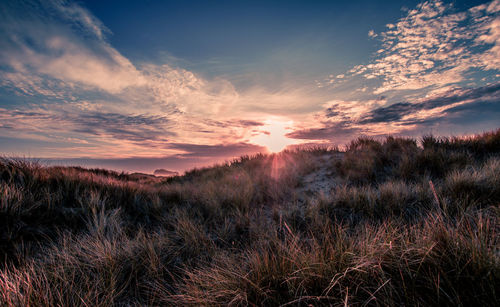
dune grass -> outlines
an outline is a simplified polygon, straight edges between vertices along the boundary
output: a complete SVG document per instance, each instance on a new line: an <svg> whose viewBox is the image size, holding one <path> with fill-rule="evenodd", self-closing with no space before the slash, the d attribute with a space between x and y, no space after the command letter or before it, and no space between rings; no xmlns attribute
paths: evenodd
<svg viewBox="0 0 500 307"><path fill-rule="evenodd" d="M62 167L46 167L22 160L0 158L0 306L120 306L161 305L306 306L313 305L338 306L394 306L409 305L498 306L500 283L500 130L466 138L436 138L428 135L419 140L390 137L383 140L360 138L352 142L344 152L326 148L299 149L271 155L246 156L221 165L189 171L185 175L168 178L139 177L105 170ZM322 167L329 170L329 179L337 183L330 193L299 195L304 177ZM330 155L337 157L328 165L322 165L318 157Z"/></svg>

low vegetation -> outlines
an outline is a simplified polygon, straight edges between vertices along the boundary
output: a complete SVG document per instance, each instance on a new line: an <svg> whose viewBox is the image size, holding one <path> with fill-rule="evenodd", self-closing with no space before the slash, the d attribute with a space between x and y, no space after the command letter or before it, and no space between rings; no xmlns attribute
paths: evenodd
<svg viewBox="0 0 500 307"><path fill-rule="evenodd" d="M388 306L414 305L500 306L500 130L466 138L436 138L428 135L420 140L390 137L383 140L358 138L344 150L317 148L290 151L269 155L246 156L222 165L189 171L183 176L168 177L135 176L103 170L66 167L48 167L22 160L0 159L0 306L115 306L160 305L307 306L311 305ZM326 170L333 187L330 192L319 192L306 185L304 177L321 169ZM330 157L326 165L320 157Z"/></svg>

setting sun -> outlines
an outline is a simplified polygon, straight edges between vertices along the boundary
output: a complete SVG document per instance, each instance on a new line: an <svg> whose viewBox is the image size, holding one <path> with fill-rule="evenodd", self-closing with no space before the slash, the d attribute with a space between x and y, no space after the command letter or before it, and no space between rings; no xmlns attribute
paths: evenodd
<svg viewBox="0 0 500 307"><path fill-rule="evenodd" d="M500 210L500 0L283 1L267 0L211 1L190 0L0 0L0 306L216 306L361 305L406 306L500 306Z"/></svg>
<svg viewBox="0 0 500 307"><path fill-rule="evenodd" d="M287 146L292 144L296 144L300 141L285 136L291 131L291 126L293 125L293 121L280 118L271 118L273 119L268 119L264 122L265 124L258 135L253 138L252 141L253 142L266 147L272 152L280 152Z"/></svg>

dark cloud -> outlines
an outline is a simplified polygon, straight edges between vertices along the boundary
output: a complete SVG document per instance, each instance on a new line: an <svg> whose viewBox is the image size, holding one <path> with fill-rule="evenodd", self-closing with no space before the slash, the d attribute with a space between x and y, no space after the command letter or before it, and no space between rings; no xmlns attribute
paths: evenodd
<svg viewBox="0 0 500 307"><path fill-rule="evenodd" d="M493 101L479 101L472 103L457 106L447 109L447 113L462 113L467 112L468 114L475 113L500 113L500 100ZM499 120L500 123L500 117Z"/></svg>
<svg viewBox="0 0 500 307"><path fill-rule="evenodd" d="M422 109L423 105L421 104L413 104L406 102L400 102L387 107L378 108L372 111L363 117L360 121L361 124L375 123L386 122L391 122L400 120L404 116L415 112Z"/></svg>
<svg viewBox="0 0 500 307"><path fill-rule="evenodd" d="M325 115L327 118L336 117L342 115L342 113L341 112L336 110L335 107L330 107L325 110Z"/></svg>
<svg viewBox="0 0 500 307"><path fill-rule="evenodd" d="M92 124L101 125L109 125L124 126L131 125L147 125L151 126L168 123L168 118L160 116L138 115L127 115L116 113L111 113L93 112L91 113L82 113L75 117L73 121L81 123L85 125L94 125Z"/></svg>
<svg viewBox="0 0 500 307"><path fill-rule="evenodd" d="M500 83L476 88L462 89L456 89L443 94L437 97L433 97L417 103L403 102L396 103L389 106L376 108L357 119L350 119L344 107L340 108L336 105L325 109L323 115L327 120L322 122L323 127L317 128L297 130L286 135L290 138L312 140L329 140L339 144L350 140L361 134L373 135L371 126L395 123L402 127L402 131L410 131L403 127L416 126L411 128L423 131L428 128L434 128L442 123L448 125L458 125L462 122L471 124L486 121L491 125L496 121L498 126L500 122L498 115L500 111ZM450 107L443 112L424 118L416 118L402 119L406 116L423 111L446 106ZM466 102L457 106L450 106L459 102ZM332 118L341 119L335 122Z"/></svg>
<svg viewBox="0 0 500 307"><path fill-rule="evenodd" d="M401 102L385 107L378 108L363 116L359 122L360 124L381 123L400 121L404 116L424 110L428 110L461 102L480 99L482 100L487 99L493 99L497 101L500 99L500 84L495 84L473 89L455 90L460 92L456 94L448 93L444 96L433 98L417 103ZM474 104L473 107L478 107L478 104Z"/></svg>
<svg viewBox="0 0 500 307"><path fill-rule="evenodd" d="M166 140L166 137L175 135L175 133L166 129L170 122L166 117L160 116L138 115L127 115L115 113L102 113L92 112L94 113L73 114L75 115L66 114L67 118L73 123L75 127L73 131L83 133L87 133L93 135L100 135L107 134L112 135L113 138L138 142L143 142L159 140Z"/></svg>
<svg viewBox="0 0 500 307"><path fill-rule="evenodd" d="M489 123L493 129L500 127L500 100L496 100L494 101L478 101L473 103L461 105L448 109L447 112L448 115L445 120L459 125L464 125L473 126L480 122L484 124Z"/></svg>
<svg viewBox="0 0 500 307"><path fill-rule="evenodd" d="M238 126L245 127L262 126L264 125L264 123L256 121L248 120L240 120L236 122L240 125Z"/></svg>
<svg viewBox="0 0 500 307"><path fill-rule="evenodd" d="M402 121L398 122L398 124L402 126L406 126L417 125L421 127L426 126L432 125L437 123L443 120L442 116L436 116L432 117L419 119L414 119Z"/></svg>
<svg viewBox="0 0 500 307"><path fill-rule="evenodd" d="M28 120L38 127L45 127L45 131L63 131L67 133L77 133L85 137L100 137L105 139L123 140L144 148L159 149L171 149L181 151L176 157L182 159L198 157L202 159L210 157L216 159L231 158L241 155L267 151L265 147L244 143L206 145L172 142L172 138L175 138L176 134L173 130L175 123L165 116L155 116L144 114L126 114L107 112L83 111L75 109L72 113L66 109L55 111L40 110L6 110L6 116L14 121L12 125L0 125L1 129L31 131L24 123ZM261 122L249 120L241 120L221 121L207 120L213 126L228 128L260 126ZM207 133L214 133L215 131L206 130Z"/></svg>
<svg viewBox="0 0 500 307"><path fill-rule="evenodd" d="M287 134L286 136L292 138L297 139L320 140L334 140L338 142L339 140L343 140L357 134L361 133L362 131L360 128L352 127L346 122L339 123L325 123L325 127L321 128L305 129L301 130L297 130Z"/></svg>
<svg viewBox="0 0 500 307"><path fill-rule="evenodd" d="M21 110L11 110L10 112L13 116L17 116L36 117L48 117L48 115L40 112L27 111Z"/></svg>
<svg viewBox="0 0 500 307"><path fill-rule="evenodd" d="M27 119L37 122L39 126L49 127L52 129L59 130L63 127L65 132L73 132L85 134L92 136L98 136L109 135L116 139L138 142L143 142L159 140L165 141L167 137L176 135L169 128L171 125L169 118L162 116L153 116L141 114L124 114L104 112L105 113L93 112L72 112L64 111L56 112L20 110L12 110L7 112L12 120ZM19 125L12 124L7 126L1 126L5 129L20 130Z"/></svg>
<svg viewBox="0 0 500 307"><path fill-rule="evenodd" d="M462 92L458 94L441 97L430 99L422 103L425 109L430 109L455 103L459 102L473 99L496 98L496 99L500 98L500 83L497 84L489 85L481 87L468 89L463 90Z"/></svg>
<svg viewBox="0 0 500 307"><path fill-rule="evenodd" d="M222 128L235 127L241 127L245 128L246 127L262 126L265 124L263 123L258 121L248 120L239 120L219 121L209 119L205 119L204 122L205 124L210 126Z"/></svg>

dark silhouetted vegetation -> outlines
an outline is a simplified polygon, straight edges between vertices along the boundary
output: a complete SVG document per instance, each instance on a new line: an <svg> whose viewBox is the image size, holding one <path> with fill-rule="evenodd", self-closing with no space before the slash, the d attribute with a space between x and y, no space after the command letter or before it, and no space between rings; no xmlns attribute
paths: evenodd
<svg viewBox="0 0 500 307"><path fill-rule="evenodd" d="M0 159L0 306L119 306L158 305L307 306L311 305L388 306L498 306L500 283L500 130L466 138L436 138L428 135L421 140L389 137L381 141L362 137L350 143L344 152L321 147L292 150L277 154L248 156L208 168L191 170L184 175L166 178L75 167L48 167L22 160ZM329 193L316 192L304 182L304 177L323 169L334 186ZM330 157L326 165L319 157Z"/></svg>

